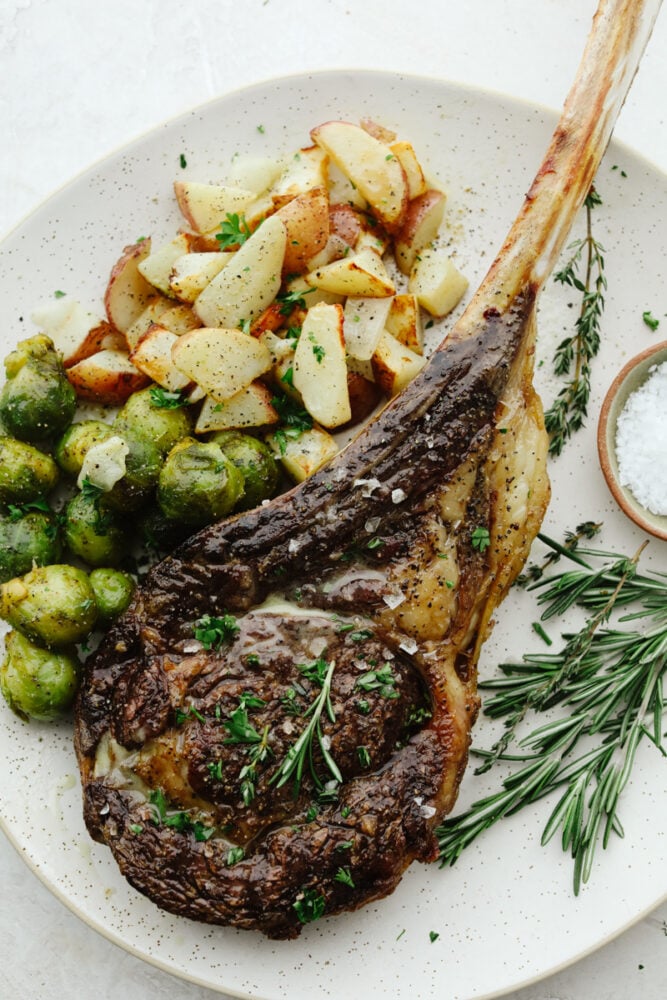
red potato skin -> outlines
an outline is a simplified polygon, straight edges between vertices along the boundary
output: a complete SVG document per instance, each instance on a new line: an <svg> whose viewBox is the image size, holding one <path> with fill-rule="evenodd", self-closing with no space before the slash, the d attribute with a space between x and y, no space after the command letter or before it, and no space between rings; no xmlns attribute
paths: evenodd
<svg viewBox="0 0 667 1000"><path fill-rule="evenodd" d="M124 333L155 296L155 289L138 271L138 264L148 256L151 250L151 238L146 239L125 247L121 256L112 268L104 297L104 304L109 322L118 330ZM126 289L133 284L137 285L132 292ZM128 301L133 304L130 310Z"/></svg>
<svg viewBox="0 0 667 1000"><path fill-rule="evenodd" d="M133 393L150 385L152 380L137 369L133 372L109 372L106 377L101 377L99 371L95 373L91 372L85 364L85 360L65 371L79 399L96 403L103 405L116 406L122 405Z"/></svg>
<svg viewBox="0 0 667 1000"><path fill-rule="evenodd" d="M441 223L447 196L438 190L430 189L409 202L402 227L395 235L395 245L397 262L403 273L407 273L403 266L401 259L402 247L418 252L431 241L435 233L426 240L419 240L418 236L420 228L431 225L430 220L435 217L435 232Z"/></svg>
<svg viewBox="0 0 667 1000"><path fill-rule="evenodd" d="M102 349L126 349L125 336L107 321L101 321L98 325L90 330L83 341L73 353L63 358L63 364L66 369L70 368L81 361L87 359Z"/></svg>
<svg viewBox="0 0 667 1000"><path fill-rule="evenodd" d="M375 409L383 395L380 387L357 372L349 371L347 377L349 399L352 414L350 420L345 426L353 426L367 419Z"/></svg>
<svg viewBox="0 0 667 1000"><path fill-rule="evenodd" d="M316 188L295 197L280 208L277 213L285 225L287 233L287 242L283 265L283 275L302 274L308 270L309 261L319 253L327 243L330 229L328 196L325 188Z"/></svg>

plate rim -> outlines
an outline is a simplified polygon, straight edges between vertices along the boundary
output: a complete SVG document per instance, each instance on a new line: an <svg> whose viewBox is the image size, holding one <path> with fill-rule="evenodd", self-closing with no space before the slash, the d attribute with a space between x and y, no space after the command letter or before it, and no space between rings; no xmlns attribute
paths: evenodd
<svg viewBox="0 0 667 1000"><path fill-rule="evenodd" d="M117 157L130 154L142 143L158 137L162 131L174 128L194 117L206 114L218 104L275 85L314 79L322 80L358 76L371 80L380 80L417 85L422 82L435 87L442 86L466 95L478 96L544 116L551 129L557 124L559 113L556 108L502 91L444 77L383 70L351 67L304 71L267 77L224 92L169 116L129 137L86 164L73 175L50 191L0 235L0 248L53 200ZM0 829L27 867L54 897L89 928L130 954L178 979L243 1000L260 1000L260 994L242 991L205 980L193 972L176 969L160 956L143 952L131 942L85 913L56 883L52 882L16 837L5 819L0 799ZM660 897L601 939L561 962L499 990L475 995L475 1000L494 1000L539 982L571 966L610 943L644 918L667 900L667 890ZM649 158L622 140L613 137L610 145L641 163L649 170L667 179L667 173ZM182 919L170 914L172 920Z"/></svg>

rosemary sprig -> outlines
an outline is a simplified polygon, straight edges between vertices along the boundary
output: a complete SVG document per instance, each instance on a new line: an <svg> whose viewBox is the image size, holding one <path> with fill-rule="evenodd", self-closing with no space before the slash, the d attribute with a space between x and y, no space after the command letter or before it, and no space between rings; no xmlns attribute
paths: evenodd
<svg viewBox="0 0 667 1000"><path fill-rule="evenodd" d="M597 354L600 346L600 322L604 306L604 296L607 286L604 268L603 246L592 236L592 209L601 204L601 199L592 186L585 201L586 217L586 236L570 245L571 255L564 267L554 275L554 280L572 287L581 293L581 308L575 325L577 333L566 338L558 345L554 357L554 370L556 375L571 376L545 415L545 425L550 437L549 451L554 457L561 453L566 441L584 425L591 389L590 379L591 373L590 363ZM578 275L585 255L585 274L583 280Z"/></svg>
<svg viewBox="0 0 667 1000"><path fill-rule="evenodd" d="M328 748L328 741L324 738L321 728L321 716L325 711L332 724L336 719L331 702L330 693L335 661L326 662L319 659L314 665L301 665L301 672L315 685L321 686L316 698L303 714L303 718L309 718L309 722L294 744L290 746L281 764L272 777L270 783L279 788L286 784L292 778L294 782L294 796L298 795L304 770L307 763L316 787L322 790L323 784L315 769L313 755L315 741L319 747L325 764L334 780L340 783L343 779L340 771ZM326 667L325 671L320 667L324 663Z"/></svg>
<svg viewBox="0 0 667 1000"><path fill-rule="evenodd" d="M635 571L642 549L632 559L588 549L584 553L590 560L603 559L603 566L567 571L542 582L539 601L544 605L543 619L559 614L576 604L593 612L579 633L564 636L566 644L560 652L526 656L521 663L501 664L503 676L481 685L494 693L484 708L487 715L508 720L506 732L491 750L474 751L484 760L481 771L500 760L513 765L499 790L475 802L465 813L444 822L438 830L442 864L453 864L468 844L500 819L560 789L560 794L543 830L543 845L560 831L562 846L574 857L574 894L589 878L598 844L606 847L612 833L623 836L618 800L629 779L640 741L647 736L663 754L661 724L664 708L663 680L667 669L667 575L659 574L642 575ZM516 729L529 710L537 712L556 705L565 712L541 724L520 740ZM604 627L613 611L632 605L634 610L619 617L615 627ZM641 629L620 628L624 622L642 620ZM507 752L511 741L516 743L516 753Z"/></svg>
<svg viewBox="0 0 667 1000"><path fill-rule="evenodd" d="M577 525L574 532L566 530L564 542L560 543L539 532L538 537L550 550L540 564L530 564L522 574L516 580L517 585L526 586L541 579L546 569L557 562L564 555L585 566L585 560L576 554L580 541L585 538L589 540L595 537L602 527L601 523L587 521Z"/></svg>

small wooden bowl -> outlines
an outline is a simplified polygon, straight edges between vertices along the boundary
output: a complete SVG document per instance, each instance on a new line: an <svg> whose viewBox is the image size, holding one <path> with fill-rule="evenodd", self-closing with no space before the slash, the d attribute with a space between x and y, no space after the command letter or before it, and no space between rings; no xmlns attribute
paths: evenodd
<svg viewBox="0 0 667 1000"><path fill-rule="evenodd" d="M603 401L598 425L597 442L600 464L607 484L614 498L623 512L642 529L658 538L667 540L667 516L656 515L640 505L630 490L620 485L615 446L617 420L630 394L640 387L648 377L651 367L667 360L667 340L647 349L629 361L614 379Z"/></svg>

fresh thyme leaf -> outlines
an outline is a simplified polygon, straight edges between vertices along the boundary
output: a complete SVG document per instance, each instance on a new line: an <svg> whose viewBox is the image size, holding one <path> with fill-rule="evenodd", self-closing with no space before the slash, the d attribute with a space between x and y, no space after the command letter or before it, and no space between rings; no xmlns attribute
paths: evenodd
<svg viewBox="0 0 667 1000"><path fill-rule="evenodd" d="M234 865L243 860L245 853L243 847L234 847L229 850L227 857L227 865L230 867Z"/></svg>
<svg viewBox="0 0 667 1000"><path fill-rule="evenodd" d="M522 663L501 664L503 676L486 682L481 686L493 693L484 709L489 716L506 719L506 733L491 750L473 750L485 762L479 770L487 770L497 759L513 764L513 770L502 782L499 790L475 802L465 813L446 820L438 830L442 864L453 864L467 845L494 823L549 794L561 792L543 830L542 844L560 832L563 849L570 852L574 862L573 887L576 895L590 876L598 846L607 847L612 834L624 836L618 808L642 739L649 738L663 755L664 678L667 671L667 574L639 574L636 567L644 546L631 558L596 550L579 550L590 562L602 564L565 571L541 582L539 600L544 607L543 619L562 613L575 604L592 613L579 633L564 636L566 645L558 652L524 656ZM545 720L520 739L516 727L529 711L540 712L558 704L559 716ZM629 621L641 623L635 630L622 626ZM510 742L516 742L517 753L506 752ZM615 624L609 624L612 614L617 616Z"/></svg>
<svg viewBox="0 0 667 1000"><path fill-rule="evenodd" d="M581 293L581 306L575 325L576 333L562 341L557 348L554 357L554 374L570 377L545 415L545 425L550 438L549 452L556 457L561 453L566 441L584 425L590 394L591 361L598 353L600 345L600 324L604 305L607 282L604 269L604 249L592 235L592 209L603 202L592 186L585 201L587 236L570 244L571 255L564 267L554 275L554 280L571 287ZM578 277L584 254L585 260L584 279Z"/></svg>
<svg viewBox="0 0 667 1000"><path fill-rule="evenodd" d="M218 242L221 250L226 250L243 244L251 235L251 231L243 213L227 213L225 219L220 226L220 232L215 234L215 238Z"/></svg>
<svg viewBox="0 0 667 1000"><path fill-rule="evenodd" d="M194 623L194 637L200 641L206 650L217 650L224 642L233 640L240 630L235 617L226 613L221 617L214 617L210 615L205 615Z"/></svg>
<svg viewBox="0 0 667 1000"><path fill-rule="evenodd" d="M161 409L174 409L183 407L189 405L188 400L181 391L170 391L158 386L153 386L149 391L150 402L153 407Z"/></svg>

